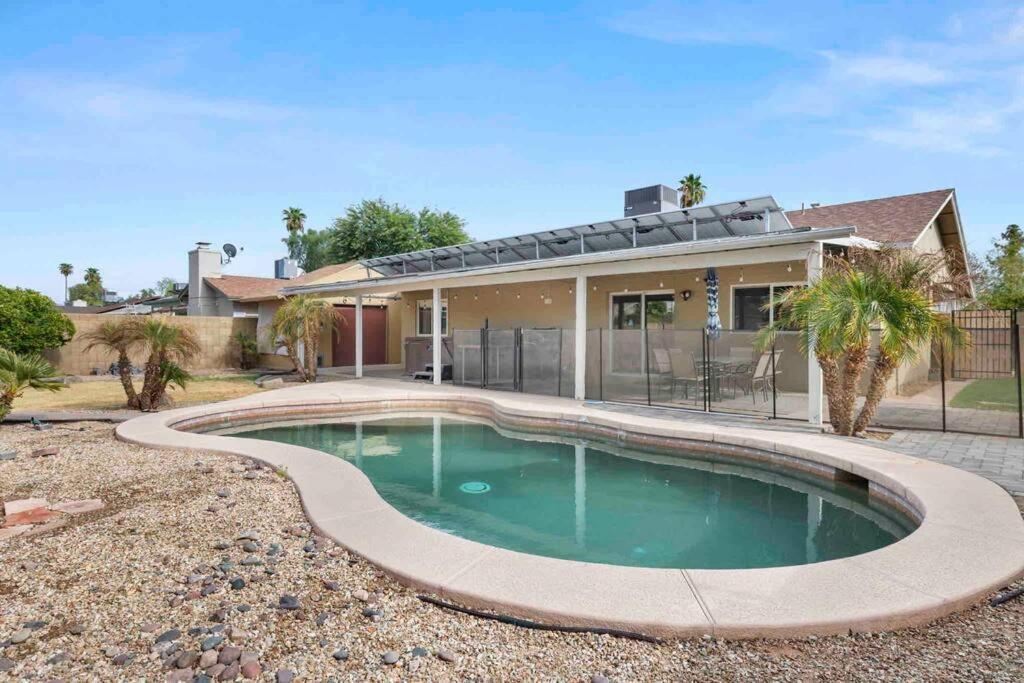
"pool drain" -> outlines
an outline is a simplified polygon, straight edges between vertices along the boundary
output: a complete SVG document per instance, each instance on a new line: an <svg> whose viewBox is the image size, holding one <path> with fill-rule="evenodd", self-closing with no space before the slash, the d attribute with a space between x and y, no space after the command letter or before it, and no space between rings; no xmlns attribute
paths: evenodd
<svg viewBox="0 0 1024 683"><path fill-rule="evenodd" d="M491 488L491 486L485 482L473 481L463 483L459 488L461 492L472 494L480 494L488 492Z"/></svg>

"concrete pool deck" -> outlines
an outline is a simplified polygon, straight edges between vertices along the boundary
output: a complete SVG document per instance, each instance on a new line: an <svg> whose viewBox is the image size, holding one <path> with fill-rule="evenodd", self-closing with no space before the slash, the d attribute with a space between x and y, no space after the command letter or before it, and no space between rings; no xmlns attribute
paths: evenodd
<svg viewBox="0 0 1024 683"><path fill-rule="evenodd" d="M387 379L367 379L291 387L215 404L144 415L117 426L118 439L154 447L208 450L254 458L285 470L298 489L308 518L321 532L405 582L452 600L555 624L610 627L669 637L713 635L729 638L772 637L887 630L927 622L968 605L1024 574L1024 521L1010 496L994 483L955 468L894 453L870 444L847 443L815 434L694 423L604 411L573 400L445 386L418 385ZM430 410L485 417L500 425L625 444L710 450L778 466L794 467L826 477L851 473L867 480L872 493L921 519L920 527L901 541L872 552L843 559L789 567L725 570L653 569L584 563L519 553L462 539L417 523L386 504L363 473L340 458L303 447L187 431L228 427L246 422L409 411Z"/></svg>

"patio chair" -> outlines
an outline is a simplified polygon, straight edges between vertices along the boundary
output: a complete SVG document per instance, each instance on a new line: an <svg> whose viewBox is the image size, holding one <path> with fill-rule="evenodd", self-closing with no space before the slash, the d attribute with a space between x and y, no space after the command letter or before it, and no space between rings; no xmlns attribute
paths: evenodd
<svg viewBox="0 0 1024 683"><path fill-rule="evenodd" d="M772 353L768 352L762 354L748 376L737 380L745 383L744 393L749 390L753 401L756 403L756 396L759 389L764 400L768 401L768 392L774 390L775 384L775 377L778 373L779 361L782 351L774 351L775 364L773 372L772 361Z"/></svg>

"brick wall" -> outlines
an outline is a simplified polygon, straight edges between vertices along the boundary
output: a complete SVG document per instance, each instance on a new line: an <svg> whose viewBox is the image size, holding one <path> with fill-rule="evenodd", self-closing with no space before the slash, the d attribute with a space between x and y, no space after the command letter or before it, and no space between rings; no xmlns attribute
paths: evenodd
<svg viewBox="0 0 1024 683"><path fill-rule="evenodd" d="M188 370L206 370L238 367L238 353L231 341L232 336L238 331L245 331L253 335L256 331L256 318L177 316L173 320L176 324L189 325L196 331L202 350L199 357L189 366ZM89 314L69 314L76 328L75 338L61 348L44 352L45 357L63 374L84 375L92 374L94 367L105 373L111 363L116 360L116 355L99 349L85 350L88 343L83 336L105 322L119 320L122 316ZM132 358L133 364L141 366L145 359L142 353L136 352Z"/></svg>

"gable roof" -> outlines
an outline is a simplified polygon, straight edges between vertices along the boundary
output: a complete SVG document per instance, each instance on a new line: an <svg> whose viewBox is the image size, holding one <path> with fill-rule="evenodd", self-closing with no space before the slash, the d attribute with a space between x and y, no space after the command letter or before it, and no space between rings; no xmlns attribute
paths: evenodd
<svg viewBox="0 0 1024 683"><path fill-rule="evenodd" d="M933 191L790 211L785 213L794 228L812 227L817 228L852 225L857 228L856 236L878 242L903 244L914 242L953 194L954 189L942 189Z"/></svg>
<svg viewBox="0 0 1024 683"><path fill-rule="evenodd" d="M215 278L209 277L204 279L206 283L231 300L254 300L275 298L283 285L291 281L284 279L231 275L224 275Z"/></svg>

